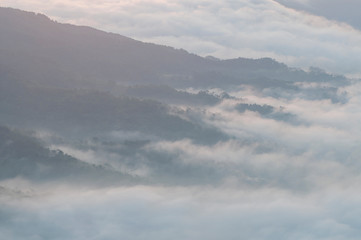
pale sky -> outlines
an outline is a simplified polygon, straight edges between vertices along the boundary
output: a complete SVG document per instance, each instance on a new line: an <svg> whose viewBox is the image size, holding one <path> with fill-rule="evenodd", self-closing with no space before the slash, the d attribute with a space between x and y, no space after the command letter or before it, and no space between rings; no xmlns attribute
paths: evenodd
<svg viewBox="0 0 361 240"><path fill-rule="evenodd" d="M329 1L323 0L228 0L224 1L212 0L125 0L121 1L113 0L100 1L96 0L47 0L0 0L0 6L18 8L24 10L43 13L60 22L65 22L80 25L88 25L103 30L118 33L138 40L156 43L184 49L202 56L210 55L224 59L240 57L258 58L263 57L270 57L294 67L306 69L310 66L320 67L331 73L338 73L350 76L361 76L361 71L359 66L361 62L361 28L358 11L361 7L361 2L356 0L333 0Z"/></svg>

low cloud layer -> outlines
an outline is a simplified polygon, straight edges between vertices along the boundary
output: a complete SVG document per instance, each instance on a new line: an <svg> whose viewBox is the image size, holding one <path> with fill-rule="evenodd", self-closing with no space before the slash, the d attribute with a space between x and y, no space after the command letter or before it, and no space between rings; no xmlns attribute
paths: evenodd
<svg viewBox="0 0 361 240"><path fill-rule="evenodd" d="M184 49L204 56L211 55L222 58L247 57L259 58L267 56L289 64L291 66L307 68L311 66L321 67L331 72L359 76L360 72L358 66L361 50L359 46L361 35L359 31L344 23L330 20L325 17L310 14L286 7L274 1L269 0L253 1L246 0L221 2L217 1L154 1L147 0L127 1L57 1L47 1L30 0L28 1L2 1L2 6L9 6L44 13L58 20L83 25L89 25L109 31L115 32L141 40L162 44ZM312 9L331 9L329 15L333 14L345 2L338 2L329 7L322 7L326 4L318 0L316 4L312 4Z"/></svg>
<svg viewBox="0 0 361 240"><path fill-rule="evenodd" d="M131 188L119 188L85 191L64 190L58 189L57 194L44 194L45 188L36 190L42 194L40 202L39 196L35 196L4 203L1 198L0 217L0 237L6 239L73 239L77 240L90 239L117 239L121 238L134 239L218 239L222 238L229 239L332 239L336 240L353 239L358 239L360 233L358 205L361 199L359 193L345 189L339 189L330 196L328 192L321 192L305 195L294 196L278 190L252 191L237 190L229 188L217 189L145 187L140 186Z"/></svg>
<svg viewBox="0 0 361 240"><path fill-rule="evenodd" d="M60 149L84 162L103 165L110 169L138 178L137 184L123 184L97 187L86 185L80 188L65 182L30 182L19 177L0 181L0 237L6 239L120 239L221 239L330 239L339 240L358 239L360 235L359 206L361 198L359 187L361 167L359 162L361 137L359 122L361 118L359 108L361 100L360 85L356 84L338 89L348 94L348 102L336 104L329 99L314 100L298 97L293 98L273 97L251 88L245 88L229 92L230 96L217 104L200 107L196 105L184 107L184 112L174 112L185 118L195 119L226 133L231 137L214 144L201 144L186 138L179 140L152 138L141 133L115 131L105 133L97 139L57 139L49 133L37 133L38 137L55 149ZM249 108L241 111L236 107L242 104L249 106L272 106L273 110L292 114L300 124L272 118L263 112Z"/></svg>

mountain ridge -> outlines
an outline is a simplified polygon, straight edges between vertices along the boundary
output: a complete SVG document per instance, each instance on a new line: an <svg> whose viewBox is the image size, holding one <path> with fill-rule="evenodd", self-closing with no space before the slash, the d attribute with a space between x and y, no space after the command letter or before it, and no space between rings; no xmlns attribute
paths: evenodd
<svg viewBox="0 0 361 240"><path fill-rule="evenodd" d="M102 90L114 89L114 85L157 84L163 84L178 88L198 87L205 88L215 87L220 88L231 88L241 84L252 85L252 80L263 78L271 80L277 79L281 82L288 81L313 81L307 72L301 70L295 71L284 64L269 58L254 59L240 58L214 61L208 57L201 57L181 49L138 41L118 34L105 32L91 27L59 23L42 14L38 14L10 8L0 8L0 63L0 69L1 73L13 78L29 81L53 87L78 88L97 88L102 84ZM327 74L323 78L328 81L345 82L345 77Z"/></svg>

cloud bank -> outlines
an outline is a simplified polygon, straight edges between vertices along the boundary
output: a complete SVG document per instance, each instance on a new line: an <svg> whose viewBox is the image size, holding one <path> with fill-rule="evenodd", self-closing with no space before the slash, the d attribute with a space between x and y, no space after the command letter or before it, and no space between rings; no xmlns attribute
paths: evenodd
<svg viewBox="0 0 361 240"><path fill-rule="evenodd" d="M131 188L116 188L91 191L58 190L56 194L43 195L40 203L38 196L2 203L0 210L0 236L5 239L74 239L78 240L87 239L117 239L121 238L134 239L198 239L202 238L213 239L327 239L341 240L346 239L358 239L360 233L358 205L361 196L356 192L345 189L339 190L331 196L324 192L320 192L296 197L284 192L276 190L255 191L243 191L226 188L222 189L216 189L145 187L140 186Z"/></svg>
<svg viewBox="0 0 361 240"><path fill-rule="evenodd" d="M99 164L139 179L138 184L125 184L97 187L86 185L80 187L64 182L29 182L19 177L0 181L0 238L9 239L145 239L286 239L332 239L337 240L358 239L360 235L359 207L361 198L359 187L361 167L359 160L361 139L360 116L361 88L359 83L341 88L337 91L347 92L348 102L336 103L329 99L309 99L297 94L292 98L278 97L247 87L228 92L230 96L216 104L199 107L199 105L181 106L186 110L173 113L221 130L231 137L214 144L201 144L186 138L175 140L152 138L140 132L106 131L96 139L57 139L49 133L41 133L37 136L56 149L60 149L84 162ZM283 119L272 118L263 112L265 104L272 106L273 110L291 114L298 119L298 125ZM241 104L255 107L240 110L236 107ZM276 92L283 90L271 89Z"/></svg>

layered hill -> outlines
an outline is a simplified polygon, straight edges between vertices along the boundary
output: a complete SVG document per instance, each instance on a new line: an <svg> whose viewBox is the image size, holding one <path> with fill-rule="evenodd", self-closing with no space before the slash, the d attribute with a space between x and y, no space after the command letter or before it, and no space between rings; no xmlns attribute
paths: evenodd
<svg viewBox="0 0 361 240"><path fill-rule="evenodd" d="M347 94L340 88L350 83L345 77L326 73L316 67L307 71L291 68L270 58L254 59L243 58L222 60L211 57L201 57L179 49L137 41L127 37L82 26L58 23L43 15L7 8L0 8L0 127L0 150L0 179L21 177L33 180L72 179L107 179L111 182L134 181L133 176L161 184L191 184L220 182L231 173L235 176L248 175L217 164L206 165L188 161L191 156L184 156L169 143L175 143L186 147L191 144L197 145L194 149L215 146L234 141L240 146L252 146L257 154L271 151L276 146L266 137L261 137L248 129L244 115L257 120L294 126L309 126L308 121L274 101L271 105L255 102L248 102L238 93L243 91L263 97L281 100L286 104L297 98L307 101L320 100L341 105L347 102ZM35 139L20 133L19 128L51 136L44 145L37 143ZM94 159L100 166L89 164ZM51 149L65 149L65 153ZM170 149L162 149L165 145ZM231 131L234 126L237 130Z"/></svg>

